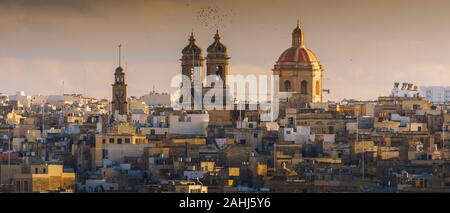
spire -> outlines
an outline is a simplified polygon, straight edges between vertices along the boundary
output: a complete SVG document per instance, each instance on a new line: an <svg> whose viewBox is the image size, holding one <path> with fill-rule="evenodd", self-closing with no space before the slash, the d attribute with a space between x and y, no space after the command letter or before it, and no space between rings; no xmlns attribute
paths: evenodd
<svg viewBox="0 0 450 213"><path fill-rule="evenodd" d="M121 52L122 44L119 44L118 47L118 59L119 65L116 69L115 71L115 75L122 74L123 74L123 68L121 66Z"/></svg>
<svg viewBox="0 0 450 213"><path fill-rule="evenodd" d="M299 19L297 19L297 28L299 28Z"/></svg>
<svg viewBox="0 0 450 213"><path fill-rule="evenodd" d="M118 57L119 61L119 68L121 65L121 50L122 44L119 44L118 47L119 53L118 51L119 55L119 59Z"/></svg>
<svg viewBox="0 0 450 213"><path fill-rule="evenodd" d="M216 42L220 40L219 30L217 28L216 33L214 37L214 38Z"/></svg>
<svg viewBox="0 0 450 213"><path fill-rule="evenodd" d="M193 31L192 31L190 36L188 40L191 44L195 43L196 39L195 39Z"/></svg>

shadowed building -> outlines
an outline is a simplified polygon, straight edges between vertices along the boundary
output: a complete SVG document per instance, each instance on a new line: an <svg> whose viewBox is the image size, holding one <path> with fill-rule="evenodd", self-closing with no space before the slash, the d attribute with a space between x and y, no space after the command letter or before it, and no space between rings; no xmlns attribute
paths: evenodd
<svg viewBox="0 0 450 213"><path fill-rule="evenodd" d="M128 111L127 90L127 85L125 81L125 73L123 68L121 67L120 62L120 49L121 45L119 45L119 65L116 69L114 74L115 78L114 84L112 86L112 114L114 115L118 114L119 115L128 115Z"/></svg>
<svg viewBox="0 0 450 213"><path fill-rule="evenodd" d="M227 79L226 78L228 74L229 57L227 48L224 44L220 42L220 37L218 29L214 37L214 41L207 49L208 54L207 57L207 76L213 75L211 76L216 76L222 80L222 85L217 85L222 87L223 91L223 105L225 106L227 94L227 87L226 83ZM213 97L212 103L216 102L215 101L215 97ZM215 81L211 86L218 84Z"/></svg>
<svg viewBox="0 0 450 213"><path fill-rule="evenodd" d="M180 59L182 68L182 75L188 76L192 81L193 70L194 72L194 67L203 68L204 64L204 58L202 54L202 50L201 48L197 46L195 37L194 36L193 31L188 39L189 43L186 47L182 49L182 58Z"/></svg>

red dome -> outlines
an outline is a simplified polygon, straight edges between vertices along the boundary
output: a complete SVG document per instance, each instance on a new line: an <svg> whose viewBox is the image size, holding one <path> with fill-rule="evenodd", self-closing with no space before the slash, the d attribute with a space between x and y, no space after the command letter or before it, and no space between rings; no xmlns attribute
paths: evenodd
<svg viewBox="0 0 450 213"><path fill-rule="evenodd" d="M303 63L318 62L318 60L314 53L310 50L303 46L296 46L288 49L283 52L280 56L277 62L277 63L290 62L299 63Z"/></svg>

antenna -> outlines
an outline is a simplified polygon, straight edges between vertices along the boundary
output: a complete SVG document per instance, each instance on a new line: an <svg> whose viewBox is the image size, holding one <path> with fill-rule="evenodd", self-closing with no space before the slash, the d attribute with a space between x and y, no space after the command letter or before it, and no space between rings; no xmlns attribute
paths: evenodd
<svg viewBox="0 0 450 213"><path fill-rule="evenodd" d="M121 66L121 50L122 44L120 44L118 45L119 53L119 66Z"/></svg>
<svg viewBox="0 0 450 213"><path fill-rule="evenodd" d="M64 91L64 81L62 81L62 97L63 95L62 100L63 100L62 103L61 112L60 121L59 121L61 126L62 126L64 122L65 106Z"/></svg>
<svg viewBox="0 0 450 213"><path fill-rule="evenodd" d="M192 64L191 79L191 85L194 81L195 65L195 49L192 49Z"/></svg>
<svg viewBox="0 0 450 213"><path fill-rule="evenodd" d="M83 96L86 97L86 69L84 69L83 76Z"/></svg>

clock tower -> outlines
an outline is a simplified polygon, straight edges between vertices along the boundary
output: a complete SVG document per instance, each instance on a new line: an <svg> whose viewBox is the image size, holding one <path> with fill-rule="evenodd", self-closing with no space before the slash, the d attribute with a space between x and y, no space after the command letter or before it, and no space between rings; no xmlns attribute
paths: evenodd
<svg viewBox="0 0 450 213"><path fill-rule="evenodd" d="M127 85L125 82L125 74L120 62L121 60L121 45L119 45L119 65L116 69L114 75L115 77L114 84L112 84L112 114L114 115L118 114L119 115L127 115L128 113L127 91Z"/></svg>

